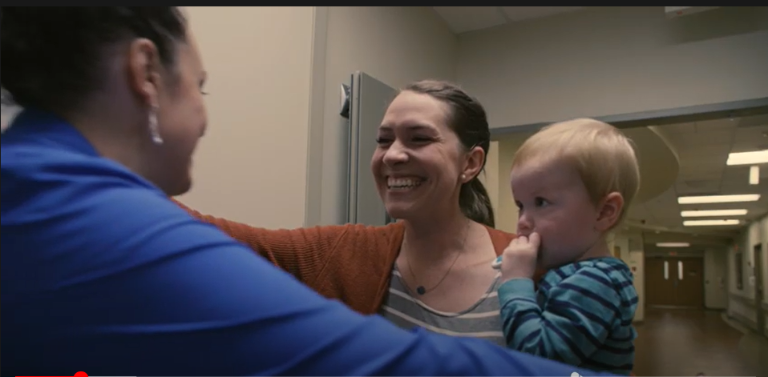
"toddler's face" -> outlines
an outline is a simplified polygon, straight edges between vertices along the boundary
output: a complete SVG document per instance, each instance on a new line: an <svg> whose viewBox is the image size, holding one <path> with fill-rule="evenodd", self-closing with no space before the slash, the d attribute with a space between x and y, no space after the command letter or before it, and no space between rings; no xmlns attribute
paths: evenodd
<svg viewBox="0 0 768 377"><path fill-rule="evenodd" d="M539 263L541 267L548 269L574 261L597 242L602 234L595 228L600 213L591 200L585 186L576 170L563 161L552 160L539 162L531 161L516 167L511 172L511 182L512 194L519 209L518 234L526 236L536 231L541 237L541 246L539 252Z"/></svg>

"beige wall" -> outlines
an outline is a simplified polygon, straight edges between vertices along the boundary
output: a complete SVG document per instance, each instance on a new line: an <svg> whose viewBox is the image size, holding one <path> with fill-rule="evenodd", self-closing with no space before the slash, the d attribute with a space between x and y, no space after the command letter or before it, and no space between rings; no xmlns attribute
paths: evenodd
<svg viewBox="0 0 768 377"><path fill-rule="evenodd" d="M601 116L768 97L768 8L726 8L671 20L665 18L663 7L599 7L467 34L460 38L458 80L484 103L489 113L492 128L558 120L582 116Z"/></svg>
<svg viewBox="0 0 768 377"><path fill-rule="evenodd" d="M210 73L208 103L210 128L197 153L194 166L195 187L180 199L201 211L264 227L295 227L306 225L341 223L344 217L346 162L345 120L339 116L339 85L348 82L353 71L361 70L394 87L423 78L455 79L458 39L429 7L187 7L193 30L199 41L206 67Z"/></svg>
<svg viewBox="0 0 768 377"><path fill-rule="evenodd" d="M499 172L499 150L498 141L491 141L488 153L486 157L486 162L484 170L479 176L479 180L483 183L488 193L490 199L491 205L494 210L494 222L498 221L499 215L496 211L498 210L500 194L504 195L505 193L499 193L499 181L500 177Z"/></svg>
<svg viewBox="0 0 768 377"><path fill-rule="evenodd" d="M498 229L512 233L517 233L517 224L519 211L511 191L510 180L510 171L515 153L525 140L525 136L514 137L506 138L498 142L499 149L498 154L498 205L494 208L496 212L496 224Z"/></svg>
<svg viewBox="0 0 768 377"><path fill-rule="evenodd" d="M187 9L192 31L196 35L209 77L206 89L210 94L206 99L209 118L209 128L198 149L194 162L194 188L180 199L198 210L231 219L266 227L299 227L304 221L307 162L307 136L309 114L311 49L313 20L313 7L191 7Z"/></svg>
<svg viewBox="0 0 768 377"><path fill-rule="evenodd" d="M316 29L315 46L321 51L317 51L312 90L315 96L322 98L323 106L314 106L311 114L309 175L307 201L306 225L342 223L345 217L346 157L345 119L339 116L339 88L342 83L349 83L351 74L358 70L362 71L395 88L400 87L411 81L430 78L455 80L458 40L434 11L427 7L319 7L317 25L326 25ZM367 164L369 155L360 163Z"/></svg>

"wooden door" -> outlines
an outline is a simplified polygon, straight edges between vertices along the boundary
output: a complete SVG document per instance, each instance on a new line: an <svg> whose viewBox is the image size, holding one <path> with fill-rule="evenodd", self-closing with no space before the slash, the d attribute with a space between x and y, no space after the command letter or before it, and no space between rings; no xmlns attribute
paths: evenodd
<svg viewBox="0 0 768 377"><path fill-rule="evenodd" d="M702 258L654 257L648 257L646 261L646 284L647 306L688 307L702 308L704 304L704 295L703 262Z"/></svg>
<svg viewBox="0 0 768 377"><path fill-rule="evenodd" d="M677 280L676 295L676 306L703 308L704 304L704 282L703 275L704 271L702 258L677 258L674 260L675 270L675 279Z"/></svg>
<svg viewBox="0 0 768 377"><path fill-rule="evenodd" d="M674 306L676 301L675 289L672 271L668 258L656 257L651 257L646 259L645 267L646 301L646 306Z"/></svg>

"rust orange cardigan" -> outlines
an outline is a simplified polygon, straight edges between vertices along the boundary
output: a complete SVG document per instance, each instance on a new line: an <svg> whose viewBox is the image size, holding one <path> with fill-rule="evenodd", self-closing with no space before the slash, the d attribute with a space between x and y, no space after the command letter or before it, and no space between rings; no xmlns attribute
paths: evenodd
<svg viewBox="0 0 768 377"><path fill-rule="evenodd" d="M235 239L245 244L325 297L340 300L353 309L363 314L373 314L379 311L389 287L393 267L403 239L404 227L401 223L394 223L383 226L369 226L354 224L322 226L289 230L273 230L254 227L240 223L202 214L174 200L181 207L197 218L216 226ZM515 235L488 227L488 232L497 255L501 254Z"/></svg>
<svg viewBox="0 0 768 377"><path fill-rule="evenodd" d="M340 300L357 312L364 314L374 314L378 313L389 287L393 266L400 249L404 233L404 226L400 223L394 223L383 226L367 226L354 224L301 228L290 230L273 230L261 228L202 214L172 199L178 205L200 220L213 224L235 239L246 244L276 265L292 274L306 285L328 298ZM488 227L488 232L497 255L500 255L515 235ZM539 269L533 279L537 283L545 271Z"/></svg>

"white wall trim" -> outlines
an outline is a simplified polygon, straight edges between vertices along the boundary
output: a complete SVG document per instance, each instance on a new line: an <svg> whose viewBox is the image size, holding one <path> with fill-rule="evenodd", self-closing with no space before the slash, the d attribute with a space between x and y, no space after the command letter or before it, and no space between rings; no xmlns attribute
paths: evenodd
<svg viewBox="0 0 768 377"><path fill-rule="evenodd" d="M311 46L310 83L310 92L307 147L307 161L304 227L314 226L320 224L321 218L323 158L326 73L327 37L328 29L328 7L322 6L313 8L313 30Z"/></svg>

